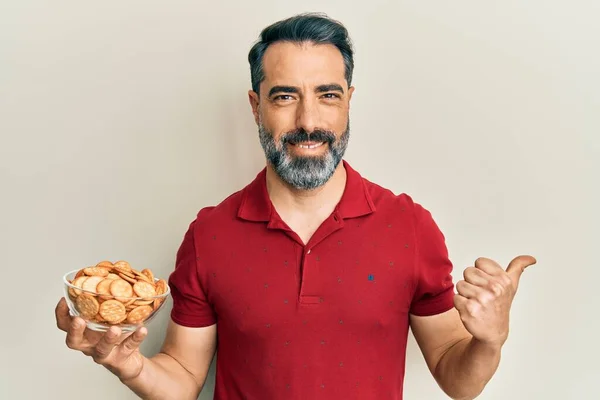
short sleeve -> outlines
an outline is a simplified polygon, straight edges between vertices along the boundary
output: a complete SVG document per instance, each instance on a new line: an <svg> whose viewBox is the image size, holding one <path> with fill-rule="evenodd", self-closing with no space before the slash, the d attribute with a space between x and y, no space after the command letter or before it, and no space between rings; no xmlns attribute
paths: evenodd
<svg viewBox="0 0 600 400"><path fill-rule="evenodd" d="M189 327L202 327L212 325L216 323L216 317L213 308L209 303L204 289L201 283L197 263L194 229L196 221L190 224L189 228L177 253L175 269L169 277L169 284L173 301L173 307L171 313L171 319L178 324Z"/></svg>
<svg viewBox="0 0 600 400"><path fill-rule="evenodd" d="M412 301L410 313L419 316L426 316L438 314L454 308L454 285L452 275L453 264L449 258L444 236L429 211L425 209L419 204L415 204L416 259L415 263L416 289Z"/></svg>

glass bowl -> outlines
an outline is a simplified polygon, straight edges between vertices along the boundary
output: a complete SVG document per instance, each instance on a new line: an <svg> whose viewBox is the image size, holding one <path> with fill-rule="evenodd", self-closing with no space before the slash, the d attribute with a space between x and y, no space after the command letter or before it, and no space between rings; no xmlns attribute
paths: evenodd
<svg viewBox="0 0 600 400"><path fill-rule="evenodd" d="M148 324L159 313L171 292L166 280L153 277L153 275L141 277L139 272L134 270L128 273L111 271L105 276L83 274L84 269L78 269L66 273L63 277L65 298L72 316L78 316L85 320L88 328L95 331L105 332L112 326L117 326L124 332L134 332L138 327Z"/></svg>

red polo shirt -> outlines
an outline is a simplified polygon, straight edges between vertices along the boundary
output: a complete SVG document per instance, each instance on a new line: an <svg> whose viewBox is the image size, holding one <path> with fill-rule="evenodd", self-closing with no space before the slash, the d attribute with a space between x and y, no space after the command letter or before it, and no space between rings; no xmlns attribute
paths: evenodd
<svg viewBox="0 0 600 400"><path fill-rule="evenodd" d="M176 268L170 277L173 301L172 318L176 323L190 327L202 327L217 323L218 341L215 399L223 400L320 399L402 399L409 313L422 316L445 312L453 307L454 286L444 237L429 213L405 194L397 195L363 178L344 161L347 172L346 188L340 203L305 245L280 217L270 202L266 188L266 170L262 170L254 181L216 206L203 208L189 227L177 256Z"/></svg>

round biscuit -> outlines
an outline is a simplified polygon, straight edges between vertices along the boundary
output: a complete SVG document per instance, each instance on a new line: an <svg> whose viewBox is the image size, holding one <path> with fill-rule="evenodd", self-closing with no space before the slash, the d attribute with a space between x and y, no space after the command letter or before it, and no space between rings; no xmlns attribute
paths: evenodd
<svg viewBox="0 0 600 400"><path fill-rule="evenodd" d="M132 284L134 284L138 281L133 277L132 277L127 274L126 274L119 272L119 274L118 274L120 278L125 280L131 283Z"/></svg>
<svg viewBox="0 0 600 400"><path fill-rule="evenodd" d="M113 281L113 280L108 278L104 278L97 286L96 288L96 292L100 295L100 299L107 300L111 298L112 298L112 296L110 292L110 286Z"/></svg>
<svg viewBox="0 0 600 400"><path fill-rule="evenodd" d="M78 297L77 293L76 293L74 288L69 287L68 292L68 294L71 300L73 301Z"/></svg>
<svg viewBox="0 0 600 400"><path fill-rule="evenodd" d="M109 272L108 270L104 268L94 267L89 267L84 269L84 273L89 276L96 276L105 277L107 276Z"/></svg>
<svg viewBox="0 0 600 400"><path fill-rule="evenodd" d="M98 313L100 305L99 304L95 297L87 293L83 293L76 298L75 303L77 309L81 317L85 319L90 319L94 317Z"/></svg>
<svg viewBox="0 0 600 400"><path fill-rule="evenodd" d="M154 283L154 275L151 269L144 269L140 272L143 274L148 277L151 283Z"/></svg>
<svg viewBox="0 0 600 400"><path fill-rule="evenodd" d="M80 295L82 293L81 291L83 283L88 279L88 277L84 275L74 279L72 283L73 286L80 289L74 289L74 291L76 295Z"/></svg>
<svg viewBox="0 0 600 400"><path fill-rule="evenodd" d="M116 299L120 301L129 301L133 294L133 289L130 283L122 279L117 279L112 281L110 287L110 291L111 295L115 296Z"/></svg>
<svg viewBox="0 0 600 400"><path fill-rule="evenodd" d="M160 279L156 282L155 287L156 285L156 295L161 295L167 292L168 285L166 281L164 279Z"/></svg>
<svg viewBox="0 0 600 400"><path fill-rule="evenodd" d="M137 306L145 305L149 305L153 303L154 300L150 299L151 300L137 300L132 304L135 304Z"/></svg>
<svg viewBox="0 0 600 400"><path fill-rule="evenodd" d="M97 286L104 278L100 276L89 276L82 284L82 289L89 292L96 293Z"/></svg>
<svg viewBox="0 0 600 400"><path fill-rule="evenodd" d="M153 281L146 275L142 273L135 270L133 270L134 275L135 275L137 280L139 280L147 282L151 284L153 284Z"/></svg>
<svg viewBox="0 0 600 400"><path fill-rule="evenodd" d="M110 323L119 323L125 319L126 315L126 310L124 305L120 301L114 300L106 300L100 305L99 309L99 313L102 318L106 321Z"/></svg>
<svg viewBox="0 0 600 400"><path fill-rule="evenodd" d="M153 311L153 307L146 305L142 305L144 306L139 306L135 308L129 312L127 318L127 322L132 324L136 324L141 322L145 320Z"/></svg>
<svg viewBox="0 0 600 400"><path fill-rule="evenodd" d="M126 275L132 278L135 278L135 276L132 269L128 269L121 267L115 267L113 270L114 273L117 273Z"/></svg>
<svg viewBox="0 0 600 400"><path fill-rule="evenodd" d="M102 261L97 264L96 263L96 267L100 268L104 268L109 270L113 268L113 263L109 261Z"/></svg>
<svg viewBox="0 0 600 400"><path fill-rule="evenodd" d="M97 314L93 319L93 321L100 323L104 323L106 322L102 317L100 314Z"/></svg>
<svg viewBox="0 0 600 400"><path fill-rule="evenodd" d="M135 298L129 298L127 299L120 299L126 307L127 307L134 304L136 300Z"/></svg>
<svg viewBox="0 0 600 400"><path fill-rule="evenodd" d="M138 281L133 285L133 289L137 296L144 298L147 297L152 297L156 295L156 291L155 287L151 284L147 282L143 281Z"/></svg>
<svg viewBox="0 0 600 400"><path fill-rule="evenodd" d="M113 268L117 268L122 269L127 271L131 271L132 268L128 262L123 260L119 260L121 261L118 261L113 264Z"/></svg>
<svg viewBox="0 0 600 400"><path fill-rule="evenodd" d="M120 278L117 274L111 273L110 272L107 276L107 279L111 279L112 280L116 279L120 279Z"/></svg>
<svg viewBox="0 0 600 400"><path fill-rule="evenodd" d="M119 320L111 321L107 321L108 323L112 325L116 325L120 324L126 320L127 316L127 314L126 314Z"/></svg>

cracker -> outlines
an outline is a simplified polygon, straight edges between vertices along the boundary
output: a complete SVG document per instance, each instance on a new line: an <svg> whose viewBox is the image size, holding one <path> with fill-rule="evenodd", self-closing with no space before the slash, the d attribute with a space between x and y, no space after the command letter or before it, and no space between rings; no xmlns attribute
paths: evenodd
<svg viewBox="0 0 600 400"><path fill-rule="evenodd" d="M152 284L154 283L147 275L140 272L134 269L132 271L135 276L135 277L137 280L141 280L149 283Z"/></svg>
<svg viewBox="0 0 600 400"><path fill-rule="evenodd" d="M135 277L134 273L133 273L132 269L128 268L130 269L120 266L115 266L112 271L115 273L122 273L131 277Z"/></svg>
<svg viewBox="0 0 600 400"><path fill-rule="evenodd" d="M100 276L89 276L82 284L82 288L83 290L91 292L96 293L96 290L97 286L104 278Z"/></svg>
<svg viewBox="0 0 600 400"><path fill-rule="evenodd" d="M83 273L84 271L85 275L92 276L96 276L105 277L107 276L109 272L108 270L104 268L94 267L87 267L89 268L84 268Z"/></svg>
<svg viewBox="0 0 600 400"><path fill-rule="evenodd" d="M108 323L112 325L116 325L120 324L126 320L127 316L127 314L125 314L121 319L113 321L107 321Z"/></svg>
<svg viewBox="0 0 600 400"><path fill-rule="evenodd" d="M125 280L132 284L134 284L138 281L135 278L130 276L130 275L119 272L118 275L121 279Z"/></svg>
<svg viewBox="0 0 600 400"><path fill-rule="evenodd" d="M113 264L113 269L122 269L126 271L131 271L132 268L131 268L130 264L126 261L120 260L122 261L118 261Z"/></svg>
<svg viewBox="0 0 600 400"><path fill-rule="evenodd" d="M76 298L75 303L78 311L81 317L87 319L93 318L98 312L100 306L98 302L94 296L86 293L82 293Z"/></svg>
<svg viewBox="0 0 600 400"><path fill-rule="evenodd" d="M74 292L77 296L81 294L82 293L80 289L81 289L84 282L84 281L88 279L88 277L84 275L83 275L73 280L72 285L77 288L80 288L78 289L74 289Z"/></svg>
<svg viewBox="0 0 600 400"><path fill-rule="evenodd" d="M153 283L154 283L154 276L153 272L149 269L143 269L140 273L148 277L150 282Z"/></svg>
<svg viewBox="0 0 600 400"><path fill-rule="evenodd" d="M134 304L136 299L135 298L132 298L128 299L121 299L121 300L126 307L127 307Z"/></svg>
<svg viewBox="0 0 600 400"><path fill-rule="evenodd" d="M109 261L102 261L97 264L96 265L97 268L104 268L110 271L113 267L113 263Z"/></svg>
<svg viewBox="0 0 600 400"><path fill-rule="evenodd" d="M120 301L114 300L105 300L99 308L99 313L102 318L107 322L112 323L119 323L126 318L126 310L124 305Z"/></svg>
<svg viewBox="0 0 600 400"><path fill-rule="evenodd" d="M74 301L78 296L78 294L76 293L74 288L69 287L68 292L68 294L72 301Z"/></svg>
<svg viewBox="0 0 600 400"><path fill-rule="evenodd" d="M167 288L168 288L167 282L163 279L159 279L156 283L156 295L161 295L167 292Z"/></svg>
<svg viewBox="0 0 600 400"><path fill-rule="evenodd" d="M133 304L137 306L146 305L150 305L155 301L151 299L149 300L145 300L141 299L143 300L135 300Z"/></svg>
<svg viewBox="0 0 600 400"><path fill-rule="evenodd" d="M153 311L153 307L146 305L142 305L144 306L139 306L130 311L127 317L127 321L132 324L136 324L141 322L147 318Z"/></svg>
<svg viewBox="0 0 600 400"><path fill-rule="evenodd" d="M156 295L156 291L155 287L151 284L147 282L142 281L138 281L133 285L133 289L136 295L143 298L149 297L153 297Z"/></svg>
<svg viewBox="0 0 600 400"><path fill-rule="evenodd" d="M96 288L96 292L100 295L99 298L105 300L111 299L112 297L110 290L110 286L113 281L113 280L108 278L104 278L97 286Z"/></svg>
<svg viewBox="0 0 600 400"><path fill-rule="evenodd" d="M110 272L107 276L107 279L113 279L111 280L118 279L120 278L117 274L111 273Z"/></svg>
<svg viewBox="0 0 600 400"><path fill-rule="evenodd" d="M106 323L107 321L102 318L103 317L99 314L96 314L96 315L92 320L98 323Z"/></svg>
<svg viewBox="0 0 600 400"><path fill-rule="evenodd" d="M116 279L111 282L110 288L110 292L117 300L125 302L129 301L129 299L133 294L133 289L130 283L124 280L120 279Z"/></svg>

